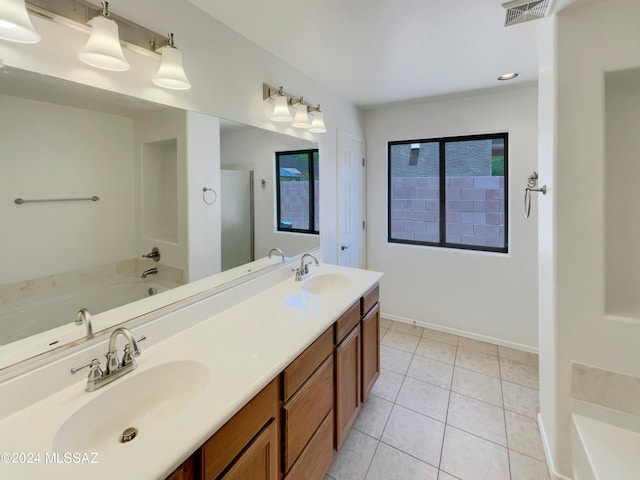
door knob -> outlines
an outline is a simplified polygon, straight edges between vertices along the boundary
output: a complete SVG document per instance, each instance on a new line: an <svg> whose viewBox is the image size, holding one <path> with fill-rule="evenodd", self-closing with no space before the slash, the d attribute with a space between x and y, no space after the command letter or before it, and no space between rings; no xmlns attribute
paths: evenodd
<svg viewBox="0 0 640 480"><path fill-rule="evenodd" d="M341 249L342 251L346 250L350 248L350 245L341 245Z"/></svg>

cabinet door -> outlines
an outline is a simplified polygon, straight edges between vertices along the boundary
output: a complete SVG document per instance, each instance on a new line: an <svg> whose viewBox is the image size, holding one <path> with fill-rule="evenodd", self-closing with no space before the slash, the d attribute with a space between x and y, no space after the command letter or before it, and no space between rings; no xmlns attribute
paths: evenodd
<svg viewBox="0 0 640 480"><path fill-rule="evenodd" d="M380 369L379 325L380 309L377 303L362 320L361 326L362 344L362 402L364 402L368 394L372 388L379 375Z"/></svg>
<svg viewBox="0 0 640 480"><path fill-rule="evenodd" d="M231 467L224 475L220 477L220 480L277 480L278 474L277 454L278 450L277 446L278 438L277 434L276 421L272 421L249 445L245 451L237 458Z"/></svg>
<svg viewBox="0 0 640 480"><path fill-rule="evenodd" d="M336 397L335 407L336 423L336 450L340 448L350 429L360 409L360 387L361 383L360 368L360 347L361 343L360 336L360 325L358 324L337 347L335 353L335 361L336 377L335 381Z"/></svg>

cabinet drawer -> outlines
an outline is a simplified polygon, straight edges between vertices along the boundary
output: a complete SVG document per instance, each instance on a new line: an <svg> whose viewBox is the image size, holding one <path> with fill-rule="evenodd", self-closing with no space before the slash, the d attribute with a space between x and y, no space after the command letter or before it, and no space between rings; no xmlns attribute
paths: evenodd
<svg viewBox="0 0 640 480"><path fill-rule="evenodd" d="M360 315L363 316L368 313L373 306L378 302L379 298L379 284L377 284L365 293L361 299L361 308Z"/></svg>
<svg viewBox="0 0 640 480"><path fill-rule="evenodd" d="M345 336L359 323L361 317L360 312L360 302L356 302L355 304L350 307L348 311L339 318L336 323L336 345L340 343Z"/></svg>
<svg viewBox="0 0 640 480"><path fill-rule="evenodd" d="M331 411L327 415L291 470L285 477L285 480L322 480L330 466L334 456L333 443L333 412Z"/></svg>
<svg viewBox="0 0 640 480"><path fill-rule="evenodd" d="M312 376L283 407L284 459L284 471L287 472L292 466L329 411L332 410L334 397L333 380L333 357L329 357Z"/></svg>
<svg viewBox="0 0 640 480"><path fill-rule="evenodd" d="M333 325L325 332L284 370L283 377L284 401L286 401L294 394L319 366L332 352L333 348L333 338L334 334Z"/></svg>
<svg viewBox="0 0 640 480"><path fill-rule="evenodd" d="M246 448L243 452L220 480L277 480L278 476L277 453L277 445L278 439L276 422L272 420L262 431Z"/></svg>
<svg viewBox="0 0 640 480"><path fill-rule="evenodd" d="M279 389L279 376L261 391L202 446L201 450L203 479L208 480L216 479L249 443L257 433L261 431L266 424L278 415Z"/></svg>

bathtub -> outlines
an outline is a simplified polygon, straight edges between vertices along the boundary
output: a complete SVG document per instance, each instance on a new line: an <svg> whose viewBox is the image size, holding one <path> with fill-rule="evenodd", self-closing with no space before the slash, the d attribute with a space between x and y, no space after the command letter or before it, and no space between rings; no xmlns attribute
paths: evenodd
<svg viewBox="0 0 640 480"><path fill-rule="evenodd" d="M150 297L150 288L154 295L168 290L178 285L158 279L142 279L138 277L126 276L100 285L92 285L79 291L68 292L36 297L2 305L0 309L0 368L21 360L53 349L81 338L86 335L86 325L75 325L76 314L80 308L86 308L92 313L94 331L99 331L114 324L113 315L103 313L111 310L117 314L117 307Z"/></svg>
<svg viewBox="0 0 640 480"><path fill-rule="evenodd" d="M632 480L640 478L640 417L620 411L590 403L574 400L573 404L572 429L573 471L575 480Z"/></svg>

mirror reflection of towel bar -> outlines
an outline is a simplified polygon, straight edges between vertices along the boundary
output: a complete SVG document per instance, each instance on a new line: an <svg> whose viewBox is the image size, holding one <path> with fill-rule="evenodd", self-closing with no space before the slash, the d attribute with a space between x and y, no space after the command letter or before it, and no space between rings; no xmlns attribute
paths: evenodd
<svg viewBox="0 0 640 480"><path fill-rule="evenodd" d="M26 200L22 198L16 198L14 201L15 204L33 203L50 202L54 202L77 201L92 201L94 202L99 200L99 196L91 196L93 197L70 198L48 199L36 199Z"/></svg>

